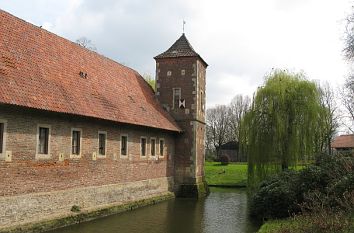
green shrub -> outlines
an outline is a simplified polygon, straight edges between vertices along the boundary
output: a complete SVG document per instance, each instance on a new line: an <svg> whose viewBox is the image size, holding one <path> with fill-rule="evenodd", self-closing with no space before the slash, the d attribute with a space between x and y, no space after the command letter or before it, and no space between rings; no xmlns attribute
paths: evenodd
<svg viewBox="0 0 354 233"><path fill-rule="evenodd" d="M253 195L250 205L250 211L251 215L257 218L263 219L278 218L283 218L289 216L289 212L290 213L298 212L300 210L297 204L296 195L297 194L295 190L298 178L298 172L289 170L281 173L273 177L268 179L261 183L259 188L257 192Z"/></svg>
<svg viewBox="0 0 354 233"><path fill-rule="evenodd" d="M354 159L350 158L331 156L323 156L317 158L315 164L296 172L297 171L284 171L268 179L261 183L256 191L251 197L250 210L251 215L261 219L282 218L287 217L300 212L316 212L319 205L327 211L352 211L353 207L346 196L349 193L353 193L354 187Z"/></svg>

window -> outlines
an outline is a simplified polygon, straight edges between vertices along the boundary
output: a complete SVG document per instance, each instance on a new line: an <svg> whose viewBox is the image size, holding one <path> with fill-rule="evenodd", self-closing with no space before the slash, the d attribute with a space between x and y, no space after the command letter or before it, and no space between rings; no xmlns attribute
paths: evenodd
<svg viewBox="0 0 354 233"><path fill-rule="evenodd" d="M150 146L150 152L151 156L155 156L156 152L156 139L152 138L151 137Z"/></svg>
<svg viewBox="0 0 354 233"><path fill-rule="evenodd" d="M4 123L0 123L0 154L2 154L4 149L4 137L5 129L5 125Z"/></svg>
<svg viewBox="0 0 354 233"><path fill-rule="evenodd" d="M179 105L179 101L181 98L181 88L173 88L173 109L178 109Z"/></svg>
<svg viewBox="0 0 354 233"><path fill-rule="evenodd" d="M183 68L181 71L181 75L184 76L185 74L185 70Z"/></svg>
<svg viewBox="0 0 354 233"><path fill-rule="evenodd" d="M162 158L164 155L164 140L162 139L160 139L159 144L159 154Z"/></svg>
<svg viewBox="0 0 354 233"><path fill-rule="evenodd" d="M146 156L146 139L147 138L143 137L141 139L141 156Z"/></svg>
<svg viewBox="0 0 354 233"><path fill-rule="evenodd" d="M38 149L38 153L41 154L48 154L49 150L49 128L45 127L39 127L39 132Z"/></svg>
<svg viewBox="0 0 354 233"><path fill-rule="evenodd" d="M72 155L80 155L81 151L81 130L72 130Z"/></svg>
<svg viewBox="0 0 354 233"><path fill-rule="evenodd" d="M99 156L105 156L106 154L106 140L107 136L106 132L99 132L99 150L98 152Z"/></svg>
<svg viewBox="0 0 354 233"><path fill-rule="evenodd" d="M124 136L121 136L121 156L127 156L128 152L128 144L127 146L128 137L126 135L122 135Z"/></svg>
<svg viewBox="0 0 354 233"><path fill-rule="evenodd" d="M172 71L167 71L167 76L171 76L172 75Z"/></svg>

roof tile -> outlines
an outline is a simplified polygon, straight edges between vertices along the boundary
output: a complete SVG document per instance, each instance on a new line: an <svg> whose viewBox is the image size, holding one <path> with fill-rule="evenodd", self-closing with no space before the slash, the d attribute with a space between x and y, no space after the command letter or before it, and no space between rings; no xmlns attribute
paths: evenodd
<svg viewBox="0 0 354 233"><path fill-rule="evenodd" d="M149 85L137 72L114 61L40 28L15 17L0 9L0 103L9 104L44 110L73 114L103 119L118 122L176 131L181 131L174 119L165 111L155 97L152 89ZM86 78L80 77L80 72L88 73ZM145 111L140 108L144 107Z"/></svg>

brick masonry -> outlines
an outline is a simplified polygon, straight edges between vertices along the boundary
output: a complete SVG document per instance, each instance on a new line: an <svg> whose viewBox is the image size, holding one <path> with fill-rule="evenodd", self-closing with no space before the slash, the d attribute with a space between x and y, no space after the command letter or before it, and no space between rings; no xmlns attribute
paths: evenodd
<svg viewBox="0 0 354 233"><path fill-rule="evenodd" d="M205 150L204 146L205 132L205 91L206 65L201 61L199 57L179 57L175 58L160 58L156 59L156 95L160 102L165 108L176 120L179 125L184 131L176 140L175 173L175 180L176 184L195 184L203 181L204 173L204 158ZM181 99L185 99L185 108L173 108L173 88L181 88Z"/></svg>
<svg viewBox="0 0 354 233"><path fill-rule="evenodd" d="M167 177L174 177L174 142L175 134L168 131L121 124L81 117L35 110L11 106L0 105L0 119L6 122L5 152L12 154L11 161L6 161L3 157L0 161L0 224L3 228L7 224L21 224L31 219L36 219L57 212L68 211L74 202L88 208L99 204L107 204L119 201L127 201L138 197L142 198L151 195L169 191L173 191L172 183L166 181ZM45 159L36 159L37 135L38 124L50 126L51 130L49 154L51 158ZM80 158L70 158L71 146L71 128L78 128L82 130L82 153ZM98 157L95 161L92 156L94 152L98 153L98 131L107 131L107 151L105 157ZM120 157L120 138L121 134L128 135L128 156ZM143 136L147 138L147 157L141 157L140 150L140 138ZM157 156L150 156L150 137L157 138L156 150ZM165 144L163 157L159 155L158 139L164 139ZM64 158L60 160L60 154L63 154ZM122 185L128 183L133 184L128 186Z"/></svg>
<svg viewBox="0 0 354 233"><path fill-rule="evenodd" d="M36 193L0 198L0 231L6 227L7 229L18 225L24 225L62 217L72 215L71 209L74 205L80 207L82 211L92 211L104 208L113 204L119 207L119 205L166 194L173 181L173 177L159 178L118 184L114 184L70 189L59 191Z"/></svg>

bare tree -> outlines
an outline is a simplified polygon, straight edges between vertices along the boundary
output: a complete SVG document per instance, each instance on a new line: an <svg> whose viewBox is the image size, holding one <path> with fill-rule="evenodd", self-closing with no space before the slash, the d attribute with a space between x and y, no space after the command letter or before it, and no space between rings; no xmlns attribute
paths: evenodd
<svg viewBox="0 0 354 233"><path fill-rule="evenodd" d="M240 131L242 119L246 112L249 110L250 106L251 100L248 96L236 95L232 100L229 106L228 113L228 118L229 122L228 133L227 137L229 141L239 141L240 137Z"/></svg>
<svg viewBox="0 0 354 233"><path fill-rule="evenodd" d="M344 107L345 107L346 112L344 116L344 123L351 132L354 133L354 76L349 76L351 77L348 77L345 83L343 88L342 88L340 93L342 102Z"/></svg>
<svg viewBox="0 0 354 233"><path fill-rule="evenodd" d="M76 43L83 47L88 49L92 51L97 51L96 47L95 46L92 42L92 41L85 37L82 37L78 39L77 38Z"/></svg>
<svg viewBox="0 0 354 233"><path fill-rule="evenodd" d="M331 142L334 136L339 125L339 121L338 108L336 100L336 95L333 89L328 82L326 82L319 86L319 90L321 105L323 108L324 113L322 115L322 123L318 125L324 128L318 131L324 135L319 135L320 142L319 143L319 149L326 151L331 155Z"/></svg>
<svg viewBox="0 0 354 233"><path fill-rule="evenodd" d="M221 145L226 142L227 135L228 117L228 107L224 105L219 105L213 108L207 109L206 113L207 129L206 138L207 136L207 148L211 148L217 150L217 148Z"/></svg>

